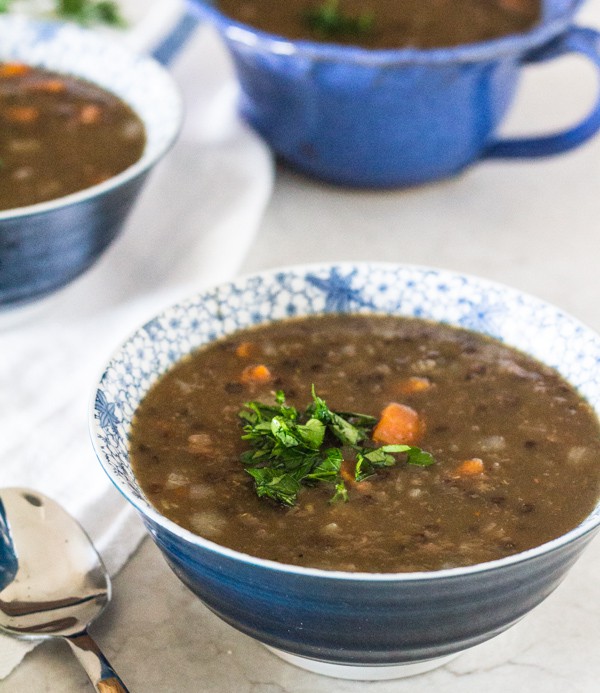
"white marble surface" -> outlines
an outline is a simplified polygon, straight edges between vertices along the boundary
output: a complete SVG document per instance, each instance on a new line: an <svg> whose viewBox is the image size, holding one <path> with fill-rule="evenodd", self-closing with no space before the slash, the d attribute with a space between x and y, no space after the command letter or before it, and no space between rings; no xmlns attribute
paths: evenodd
<svg viewBox="0 0 600 693"><path fill-rule="evenodd" d="M284 264L318 260L369 259L413 262L467 271L508 283L554 302L600 330L600 136L573 153L536 162L483 163L454 179L412 190L369 192L341 190L310 181L283 168L278 169L274 193L242 271L252 271ZM91 630L133 692L337 693L443 691L447 693L522 693L595 693L600 679L600 590L597 579L600 569L600 542L597 538L555 593L513 629L437 670L406 681L359 683L319 677L284 663L256 643L218 620L172 576L152 543L147 540L114 581L114 601ZM591 103L597 86L592 70L579 59L566 58L554 65L529 68L506 128L513 133L564 124L581 115ZM8 679L0 682L0 691L13 693L90 691L84 674L62 643L48 643L38 647ZM581 18L600 27L598 0L592 0Z"/></svg>

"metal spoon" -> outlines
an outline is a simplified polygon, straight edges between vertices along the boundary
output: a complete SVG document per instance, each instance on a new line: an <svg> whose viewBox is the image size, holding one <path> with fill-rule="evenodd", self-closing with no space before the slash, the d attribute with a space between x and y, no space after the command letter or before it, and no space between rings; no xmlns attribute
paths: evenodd
<svg viewBox="0 0 600 693"><path fill-rule="evenodd" d="M36 491L20 488L0 489L0 628L14 635L31 639L58 637L66 640L87 673L96 690L101 693L127 693L127 689L87 632L87 627L102 611L110 599L111 591L110 580L102 561L84 530L60 505Z"/></svg>

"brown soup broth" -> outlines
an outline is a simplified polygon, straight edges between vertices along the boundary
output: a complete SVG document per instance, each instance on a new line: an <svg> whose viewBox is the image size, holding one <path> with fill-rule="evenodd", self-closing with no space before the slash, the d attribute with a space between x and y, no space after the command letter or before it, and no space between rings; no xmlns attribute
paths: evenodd
<svg viewBox="0 0 600 693"><path fill-rule="evenodd" d="M529 31L541 18L541 0L339 0L335 8L338 17L354 19L366 18L362 29L350 27L324 30L318 20L311 20L315 12L320 13L330 0L219 0L218 5L225 15L264 31L290 38L359 45L369 48L401 48L406 47L427 48L446 47L483 41Z"/></svg>
<svg viewBox="0 0 600 693"><path fill-rule="evenodd" d="M12 209L58 198L98 184L123 171L141 158L146 140L144 125L131 108L115 95L93 84L78 78L16 63L0 63L0 210Z"/></svg>
<svg viewBox="0 0 600 693"><path fill-rule="evenodd" d="M600 427L593 410L559 374L522 353L476 333L415 319L378 316L330 316L293 319L247 330L208 345L180 362L157 382L140 405L132 427L130 445L134 472L149 501L174 522L218 543L249 554L289 564L352 571L383 572L434 570L498 559L544 543L576 527L593 509L599 497L600 463ZM247 400L273 401L273 390L284 389L289 403L303 409L310 401L311 383L332 409L377 415L392 400L416 409L427 427L419 446L435 455L436 464L420 468L401 461L358 484L349 484L349 501L331 503L331 483L302 489L296 506L289 508L256 496L253 483L239 459L247 444L241 440L240 408ZM247 385L240 380L244 368L258 363L267 365L272 381ZM461 464L478 457L483 463L482 474L460 475ZM407 394L406 382L428 385Z"/></svg>

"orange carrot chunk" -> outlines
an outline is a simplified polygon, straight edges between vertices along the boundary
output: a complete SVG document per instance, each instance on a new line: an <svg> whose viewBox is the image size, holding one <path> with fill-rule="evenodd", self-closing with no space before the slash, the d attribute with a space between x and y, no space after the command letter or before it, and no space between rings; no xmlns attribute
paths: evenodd
<svg viewBox="0 0 600 693"><path fill-rule="evenodd" d="M81 109L79 113L79 121L83 124L87 125L94 124L99 122L102 114L102 110L100 106L95 104L89 103L84 105Z"/></svg>
<svg viewBox="0 0 600 693"><path fill-rule="evenodd" d="M271 371L263 364L247 366L242 372L241 377L241 381L246 384L259 383L266 383L272 379Z"/></svg>
<svg viewBox="0 0 600 693"><path fill-rule="evenodd" d="M254 350L254 346L252 342L246 341L242 342L236 347L235 352L236 356L243 358L247 358L251 356Z"/></svg>
<svg viewBox="0 0 600 693"><path fill-rule="evenodd" d="M29 123L37 120L39 113L38 109L33 106L25 106L15 105L7 107L5 112L7 119L13 122L24 123Z"/></svg>
<svg viewBox="0 0 600 693"><path fill-rule="evenodd" d="M51 78L53 79L46 79L42 81L32 84L29 88L30 91L48 93L52 93L56 94L66 92L66 85L63 80Z"/></svg>
<svg viewBox="0 0 600 693"><path fill-rule="evenodd" d="M5 63L0 65L0 77L15 77L23 75L32 70L32 68L26 64L13 62L14 63Z"/></svg>
<svg viewBox="0 0 600 693"><path fill-rule="evenodd" d="M397 389L398 393L406 395L424 391L429 389L432 385L431 381L426 377L412 376L401 381L398 385Z"/></svg>
<svg viewBox="0 0 600 693"><path fill-rule="evenodd" d="M384 407L379 420L373 432L373 440L378 443L387 444L402 444L411 445L417 442L423 436L425 427L424 423L415 410L408 406L393 402Z"/></svg>
<svg viewBox="0 0 600 693"><path fill-rule="evenodd" d="M373 490L372 484L368 480L364 480L357 482L355 477L354 466L352 463L348 463L344 460L340 469L340 475L343 481L348 484L350 488L354 489L362 494L367 493Z"/></svg>
<svg viewBox="0 0 600 693"><path fill-rule="evenodd" d="M473 476L478 475L484 473L485 469L483 461L479 458L472 458L463 461L455 470L456 475L461 477L466 476Z"/></svg>

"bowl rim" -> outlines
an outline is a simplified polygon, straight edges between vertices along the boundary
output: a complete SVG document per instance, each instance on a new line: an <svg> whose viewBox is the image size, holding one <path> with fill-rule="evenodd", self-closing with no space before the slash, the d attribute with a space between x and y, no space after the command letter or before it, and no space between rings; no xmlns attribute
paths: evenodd
<svg viewBox="0 0 600 693"><path fill-rule="evenodd" d="M182 94L174 79L167 69L151 56L131 49L124 43L119 43L109 36L86 28L70 22L50 19L46 20L36 19L20 15L0 15L0 23L9 25L13 23L22 25L67 27L72 31L84 34L97 43L117 49L122 53L136 58L136 65L150 65L162 80L165 87L164 93L172 99L174 107L174 116L168 136L150 155L145 149L139 159L127 168L103 182L60 197L24 206L0 210L0 222L42 214L73 205L79 204L103 195L140 176L153 167L173 146L181 130L184 116L184 107ZM26 61L26 64L36 67L41 64L39 60ZM72 72L67 73L75 77L79 77L76 62ZM136 114L146 127L146 120L132 107ZM107 91L111 90L88 79L84 78Z"/></svg>
<svg viewBox="0 0 600 693"><path fill-rule="evenodd" d="M89 402L88 417L89 431L96 458L114 486L141 515L179 539L224 558L258 568L293 575L311 577L327 580L342 580L350 582L405 583L454 579L510 568L515 565L528 563L594 533L600 529L600 497L595 507L576 527L553 539L530 549L495 560L463 566L429 571L395 572L374 572L331 570L293 565L259 557L229 548L191 532L164 516L147 501L147 505L132 493L124 482L114 474L100 445L100 429L95 412L96 396L103 391L102 381L109 368L125 345L135 338L146 325L158 317L167 316L171 311L180 309L223 286L244 284L257 277L267 278L292 272L305 274L319 270L335 268L342 269L362 268L403 269L437 273L445 277L464 278L481 286L492 288L533 301L539 306L548 308L600 340L600 334L577 318L557 306L534 295L503 283L466 272L419 264L373 261L332 261L282 266L244 274L228 281L215 283L180 299L151 316L126 336L112 352L96 379Z"/></svg>
<svg viewBox="0 0 600 693"><path fill-rule="evenodd" d="M547 42L564 31L570 24L575 14L585 0L566 0L562 11L547 21L542 18L530 31L520 34L510 34L494 39L453 46L427 49L419 48L394 48L372 49L359 46L288 38L274 33L267 32L231 18L215 6L212 0L186 0L192 13L200 17L212 20L228 40L262 52L288 56L296 55L326 62L343 62L375 67L382 67L395 64L443 64L470 63L521 55Z"/></svg>

